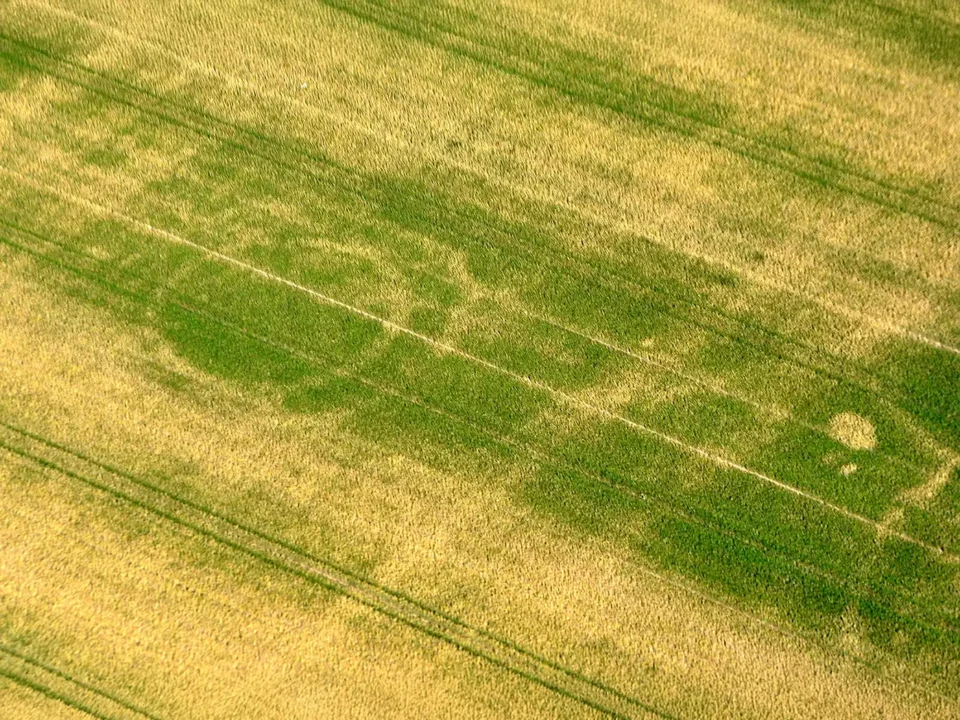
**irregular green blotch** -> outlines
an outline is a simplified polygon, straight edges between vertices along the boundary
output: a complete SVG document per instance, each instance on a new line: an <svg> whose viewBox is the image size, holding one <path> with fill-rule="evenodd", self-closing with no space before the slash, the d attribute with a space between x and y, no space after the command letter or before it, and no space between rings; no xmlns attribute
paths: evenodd
<svg viewBox="0 0 960 720"><path fill-rule="evenodd" d="M625 364L626 359L601 345L555 327L537 318L503 310L495 301L474 304L474 313L484 320L461 334L457 341L459 346L471 353L520 376L533 378L552 387L568 391L587 388L599 381L606 373L614 371Z"/></svg>
<svg viewBox="0 0 960 720"><path fill-rule="evenodd" d="M222 327L220 332L240 337L248 336L245 347L275 348L272 352L287 358L292 367L333 366L362 362L386 334L380 323L243 269L206 261L195 252L187 248L193 255L194 265L166 282L163 287L164 297L185 298L184 302L210 315L209 325ZM264 378L278 377L285 382L291 380L281 372L269 371ZM158 268L140 269L139 276L157 276ZM303 373L298 370L293 375L299 378ZM189 356L203 358L198 353Z"/></svg>
<svg viewBox="0 0 960 720"><path fill-rule="evenodd" d="M823 433L800 426L782 426L777 437L749 460L750 466L794 487L800 488L826 500L860 514L879 520L899 494L919 481L918 473L905 467L892 465L874 451L866 450L853 450ZM848 464L856 464L857 472L845 477L839 469Z"/></svg>
<svg viewBox="0 0 960 720"><path fill-rule="evenodd" d="M31 77L38 80L39 76L34 74L32 70L16 60L15 56L8 55L4 46L0 43L0 93L22 92L25 84Z"/></svg>
<svg viewBox="0 0 960 720"><path fill-rule="evenodd" d="M462 290L455 282L431 273L422 273L411 279L411 285L414 295L414 308L409 314L409 325L412 330L430 336L442 336L446 328L451 313L459 302L463 301L464 295Z"/></svg>
<svg viewBox="0 0 960 720"><path fill-rule="evenodd" d="M554 457L582 470L623 486L630 492L643 492L664 500L682 497L686 487L699 485L714 468L706 461L686 453L658 438L630 427L619 421L600 419L585 415L574 415L579 421L574 432L556 432L549 426L544 427L538 438Z"/></svg>
<svg viewBox="0 0 960 720"><path fill-rule="evenodd" d="M643 343L653 338L668 338L671 333L684 323L685 316L681 306L672 305L661 294L643 289L630 289L573 272L567 273L545 267L533 273L519 286L522 299L531 307L543 308L553 319L577 329L589 331L613 340L629 349L642 347ZM668 278L657 278L660 284L674 282L676 295L686 295L685 302L690 302L694 294L683 289L681 284Z"/></svg>
<svg viewBox="0 0 960 720"><path fill-rule="evenodd" d="M320 414L332 411L355 408L365 401L369 401L375 397L373 389L354 380L334 375L330 375L303 385L288 393L283 401L285 407L296 412L314 414Z"/></svg>
<svg viewBox="0 0 960 720"><path fill-rule="evenodd" d="M503 248L516 245L530 238L531 229L518 223L510 223L475 203L461 201L426 183L396 177L381 176L367 179L364 189L365 198L382 219L410 233L429 238L444 247L465 252L470 272L483 283L511 276L518 269Z"/></svg>
<svg viewBox="0 0 960 720"><path fill-rule="evenodd" d="M104 169L119 169L126 159L126 155L115 147L100 146L91 149L83 153L82 158L85 164L92 165Z"/></svg>
<svg viewBox="0 0 960 720"><path fill-rule="evenodd" d="M869 641L901 658L929 662L931 658L946 662L960 658L960 629L955 622L960 610L955 591L956 570L928 551L893 538L880 542L874 533L848 519L768 489L750 491L736 483L730 491L706 493L685 503L694 519L708 519L723 530L667 515L655 522L635 546L640 552L669 568L695 578L725 595L756 606L773 608L801 629L833 634L854 617Z"/></svg>
<svg viewBox="0 0 960 720"><path fill-rule="evenodd" d="M415 285L418 301L443 309L446 309L460 301L463 297L463 291L455 282L432 274L422 273L417 278Z"/></svg>
<svg viewBox="0 0 960 720"><path fill-rule="evenodd" d="M766 427L754 408L740 400L705 390L696 390L656 405L648 419L633 405L627 413L630 418L642 418L659 430L677 437L689 444L701 446L723 446L727 448L737 445L749 445L753 442L762 441Z"/></svg>
<svg viewBox="0 0 960 720"><path fill-rule="evenodd" d="M489 425L493 430L502 432L519 425L536 416L550 400L542 391L529 387L490 368L484 367L472 360L432 347L420 340L399 333L380 354L363 365L364 374L374 380L416 397L433 406L481 425Z"/></svg>
<svg viewBox="0 0 960 720"><path fill-rule="evenodd" d="M375 443L381 452L396 452L449 472L462 472L468 469L478 473L490 473L515 460L516 451L474 427L453 420L414 402L376 389L353 378L332 375L313 379L287 394L284 401L285 407L298 413L319 414L331 412L345 413L342 423L357 435Z"/></svg>
<svg viewBox="0 0 960 720"><path fill-rule="evenodd" d="M939 440L956 451L960 451L960 356L931 347L926 347L907 341L894 343L879 364L879 370L893 380L900 392L893 400L916 419Z"/></svg>
<svg viewBox="0 0 960 720"><path fill-rule="evenodd" d="M411 330L423 334L431 336L439 336L443 334L447 326L449 318L449 311L427 306L429 307L417 307L410 311L408 317L408 324Z"/></svg>
<svg viewBox="0 0 960 720"><path fill-rule="evenodd" d="M665 568L693 577L729 597L734 597L755 607L767 606L777 608L794 622L804 627L823 630L831 627L840 615L855 599L842 584L791 568L789 560L771 556L760 549L714 529L685 518L666 516L657 521L652 528L653 532L638 539L634 547L646 557L652 557Z"/></svg>
<svg viewBox="0 0 960 720"><path fill-rule="evenodd" d="M708 527L684 519L666 517L656 524L656 533L642 537L635 546L646 557L653 557L666 568L697 578L724 595L756 607L771 607L797 627L829 635L838 633L851 620L872 643L899 658L942 664L941 670L960 655L960 635L957 631L957 603L949 598L955 571L913 545L891 542L872 548L866 545L836 572L823 574L794 563L792 553L770 554ZM904 604L904 597L915 599L913 608ZM804 535L797 535L796 542L801 543Z"/></svg>
<svg viewBox="0 0 960 720"><path fill-rule="evenodd" d="M301 380L314 374L317 370L309 364L255 340L236 333L228 332L220 325L172 305L168 305L163 308L159 317L159 329L180 355L202 370L223 378L244 383L288 383Z"/></svg>
<svg viewBox="0 0 960 720"><path fill-rule="evenodd" d="M382 449L401 452L449 472L460 473L467 471L488 474L504 470L503 461L514 461L517 453L514 448L502 444L479 428L455 421L420 405L387 397L382 397L368 404L364 412L355 413L350 422L350 427L377 442Z"/></svg>
<svg viewBox="0 0 960 720"><path fill-rule="evenodd" d="M190 390L193 385L192 379L182 373L165 366L161 363L150 360L144 360L139 366L141 374L150 381L179 393L185 393Z"/></svg>
<svg viewBox="0 0 960 720"><path fill-rule="evenodd" d="M637 517L644 517L647 511L642 502L632 497L574 471L562 468L542 466L533 478L519 486L517 493L518 500L543 515L560 521L567 527L578 533L590 536L608 536L616 532L616 528L628 527Z"/></svg>
<svg viewBox="0 0 960 720"><path fill-rule="evenodd" d="M745 474L709 467L607 427L592 429L593 444L585 443L582 436L565 441L566 449L555 448L571 464L601 475L600 479L572 470L546 472L524 485L518 499L574 531L622 544L665 569L696 579L720 594L751 606L770 608L799 629L834 636L853 618L867 638L900 658L947 667L951 659L960 657L960 627L948 627L960 611L954 588L956 570L926 551L890 538L882 542L873 529ZM652 502L609 487L603 478L647 494Z"/></svg>

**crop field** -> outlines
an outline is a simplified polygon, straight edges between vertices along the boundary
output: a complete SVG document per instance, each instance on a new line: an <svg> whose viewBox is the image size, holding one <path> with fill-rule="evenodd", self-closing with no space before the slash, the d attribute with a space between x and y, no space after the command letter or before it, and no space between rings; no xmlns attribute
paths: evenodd
<svg viewBox="0 0 960 720"><path fill-rule="evenodd" d="M0 0L0 719L99 718L111 720L373 718L960 718L960 5L949 0L276 0Z"/></svg>

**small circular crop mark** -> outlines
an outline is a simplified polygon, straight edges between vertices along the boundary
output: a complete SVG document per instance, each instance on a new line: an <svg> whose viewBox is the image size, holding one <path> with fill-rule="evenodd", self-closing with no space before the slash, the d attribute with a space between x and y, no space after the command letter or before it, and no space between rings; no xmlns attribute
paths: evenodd
<svg viewBox="0 0 960 720"><path fill-rule="evenodd" d="M853 450L873 450L877 445L876 431L872 423L865 418L850 412L843 412L834 416L830 422L830 434L834 439Z"/></svg>

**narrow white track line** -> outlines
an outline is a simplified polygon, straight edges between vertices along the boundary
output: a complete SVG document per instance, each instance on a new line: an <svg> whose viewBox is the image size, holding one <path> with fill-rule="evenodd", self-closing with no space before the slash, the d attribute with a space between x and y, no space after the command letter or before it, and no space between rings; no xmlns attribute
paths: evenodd
<svg viewBox="0 0 960 720"><path fill-rule="evenodd" d="M339 368L332 368L315 356L256 333L245 327L228 322L214 316L208 316L225 326L325 370L339 377L348 378L365 386L379 394L399 399L412 404L438 416L470 428L494 440L501 445L519 450L538 460L580 473L594 481L645 502L651 502L646 495L577 466L570 465L548 453L492 431L465 418L429 404L416 397L406 395L388 386L384 386ZM631 568L665 586L695 598L700 601L718 607L762 628L804 644L812 645L821 651L829 651L814 636L797 632L761 615L734 605L687 582L657 571L635 558L630 561ZM888 678L898 684L944 700L951 699L931 689L901 678ZM863 663L863 658L841 649L839 654L857 663ZM709 527L701 520L679 513L688 521L704 527ZM751 546L750 541L742 540Z"/></svg>
<svg viewBox="0 0 960 720"><path fill-rule="evenodd" d="M725 270L767 289L787 294L849 319L939 350L960 356L960 348L898 324L823 298L810 295L790 285L779 282L708 253L690 249L671 242L645 235L631 224L620 220L612 220L564 200L549 198L521 186L489 176L468 165L454 161L440 155L425 153L424 155L455 169L462 170L532 200L560 207L594 223L615 231L639 236L658 246ZM25 4L77 22L134 43L143 44L189 68L221 80L227 80L235 87L296 106L330 119L347 124L366 135L381 141L371 130L337 114L321 110L301 100L268 90L237 76L188 58L154 41L136 35L69 10L37 0L19 0ZM409 143L392 135L393 144L409 149Z"/></svg>
<svg viewBox="0 0 960 720"><path fill-rule="evenodd" d="M501 434L471 420L433 405L415 396L407 395L389 386L383 385L351 372L331 366L316 356L257 333L249 329L205 312L190 308L195 312L235 331L332 374L358 383L380 395L394 398L413 405L447 420L464 426L493 440L502 446L517 450L540 462L578 473L591 480L637 500L650 504L660 504L644 493L609 479L577 464L572 464L539 447L535 447ZM804 642L812 640L809 636L797 633L760 616L736 607L717 597L704 592L686 583L659 573L638 561L634 563L639 571L671 587L691 594L699 599L722 607L771 630ZM667 504L669 511L689 522L711 530L717 530L698 518L688 515L678 508ZM751 547L766 551L764 546L756 544L737 533L728 534ZM800 567L799 563L793 562L794 567Z"/></svg>
<svg viewBox="0 0 960 720"><path fill-rule="evenodd" d="M768 406L727 390L714 383L709 383L702 379L672 367L668 364L646 355L570 326L548 317L535 313L520 310L521 314L561 331L581 338L606 349L685 380L714 394L738 401L776 418L795 422L811 429L823 432L823 430L795 419L790 411L784 408Z"/></svg>
<svg viewBox="0 0 960 720"><path fill-rule="evenodd" d="M899 532L890 533L881 523L828 501L820 497L676 437L583 400L535 379L520 374L389 320L366 310L193 241L82 197L50 187L19 172L0 166L0 172L40 191L52 194L86 208L102 216L110 217L177 245L189 247L208 257L304 294L320 302L381 325L386 330L411 337L446 354L455 356L561 400L566 404L622 424L642 434L648 435L689 454L702 458L718 466L750 476L779 489L805 499L843 516L873 528L880 534L884 533L923 548L954 562L960 562L960 558L939 548Z"/></svg>
<svg viewBox="0 0 960 720"><path fill-rule="evenodd" d="M236 89L282 103L350 128L378 143L388 142L398 150L409 151L414 148L410 143L391 133L380 133L344 115L314 106L294 96L290 96L258 85L209 65L196 61L155 42L68 10L50 5L39 0L20 0L27 4L91 27L124 41L148 46L158 53L191 70L216 79ZM527 313L531 317L566 333L578 336L608 349L696 384L716 394L739 401L775 418L788 421L820 434L828 434L827 428L797 419L790 410L776 405L768 405L736 393L672 367L668 364L640 354L632 350L543 316ZM607 219L591 216L581 208L548 198L498 177L493 177L472 166L436 153L422 153L424 157L474 176L484 181L535 202L557 205L586 219L612 227Z"/></svg>

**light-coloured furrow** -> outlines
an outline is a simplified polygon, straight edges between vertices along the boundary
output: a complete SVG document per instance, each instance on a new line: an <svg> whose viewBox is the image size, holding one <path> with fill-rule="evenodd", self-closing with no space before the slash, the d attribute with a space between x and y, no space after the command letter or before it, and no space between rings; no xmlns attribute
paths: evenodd
<svg viewBox="0 0 960 720"><path fill-rule="evenodd" d="M960 557L901 532L890 533L881 523L799 488L674 436L583 400L531 377L524 376L447 343L442 342L359 307L241 260L82 197L52 188L21 173L0 166L0 172L43 192L47 192L79 205L102 216L113 218L171 243L191 248L218 262L235 267L301 293L329 306L334 307L380 325L387 331L411 337L443 353L457 357L494 372L533 389L543 392L569 405L597 416L617 422L687 453L701 458L717 466L744 474L785 492L795 495L838 514L931 552L952 563L960 562Z"/></svg>

